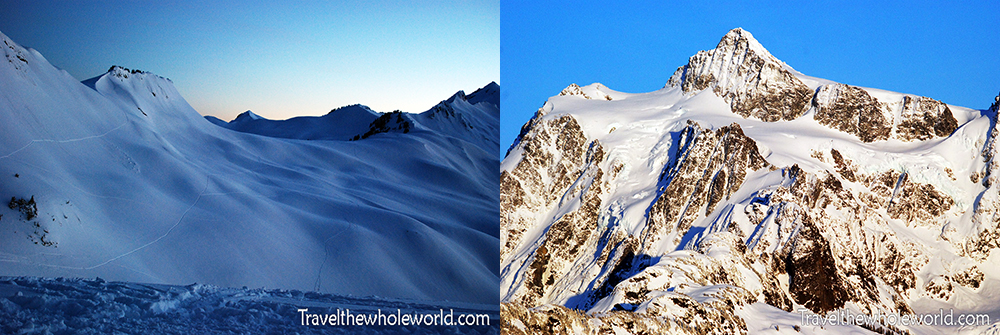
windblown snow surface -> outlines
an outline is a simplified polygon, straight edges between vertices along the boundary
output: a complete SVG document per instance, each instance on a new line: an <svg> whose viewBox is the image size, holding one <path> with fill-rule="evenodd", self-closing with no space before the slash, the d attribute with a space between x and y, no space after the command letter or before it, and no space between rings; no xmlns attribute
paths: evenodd
<svg viewBox="0 0 1000 335"><path fill-rule="evenodd" d="M377 297L354 297L295 290L271 289L227 288L202 284L176 285L148 284L129 282L107 282L100 278L90 279L39 278L34 277L0 277L0 308L0 334L220 334L484 334L497 334L496 326L413 325L403 326L302 326L302 308L314 313L335 315L349 310L352 315L377 316L380 311L384 314L437 315L490 315L490 325L498 324L498 305L454 302L433 302Z"/></svg>
<svg viewBox="0 0 1000 335"><path fill-rule="evenodd" d="M501 164L501 314L504 332L618 333L909 333L1000 333L1000 229L996 116L998 103L985 111L956 106L920 96L846 85L801 74L773 56L746 31L734 28L711 50L699 52L674 72L661 90L639 94L619 92L597 83L581 87L573 84L547 101L524 127ZM926 324L819 325L801 322L805 316L827 317L830 312L846 311L867 315L919 315L940 313L988 315L990 322L973 325ZM984 96L984 106L995 100Z"/></svg>
<svg viewBox="0 0 1000 335"><path fill-rule="evenodd" d="M357 296L377 296L442 303L496 304L499 299L498 242L498 86L493 83L468 96L461 92L423 113L377 113L361 105L344 107L322 117L272 121L247 113L229 123L202 117L179 94L170 80L150 73L114 66L106 73L82 83L48 63L36 50L23 48L0 33L4 57L0 63L0 195L9 206L0 206L0 271L1 275L82 278L101 277L112 281L185 285L195 282L222 287L262 287ZM275 309L290 320L299 316ZM91 285L74 280L72 287ZM13 306L2 297L4 309Z"/></svg>

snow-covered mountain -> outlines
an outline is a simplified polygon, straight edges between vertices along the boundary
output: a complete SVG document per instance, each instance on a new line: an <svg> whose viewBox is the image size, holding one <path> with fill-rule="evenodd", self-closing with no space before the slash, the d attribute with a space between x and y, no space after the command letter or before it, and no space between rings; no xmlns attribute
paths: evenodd
<svg viewBox="0 0 1000 335"><path fill-rule="evenodd" d="M618 92L597 83L581 87L573 84L547 101L525 125L501 164L501 292L503 330L512 333L560 332L579 333L693 333L907 331L915 333L1000 331L1000 214L997 105L983 111L951 105L926 97L853 86L804 75L771 55L749 32L736 28L725 35L715 49L699 52L675 71L662 90L636 94ZM845 309L856 313L937 314L940 309L989 315L993 326L814 326L802 324L800 317Z"/></svg>
<svg viewBox="0 0 1000 335"><path fill-rule="evenodd" d="M199 283L234 287L249 286L425 300L497 303L499 271L494 262L499 258L497 150L498 102L487 93L496 89L495 83L483 88L483 95L458 95L424 113L395 115L416 121L409 132L397 132L391 123L362 140L348 141L352 136L365 134L376 120L395 113L378 114L362 106L347 106L323 117L270 122L248 113L222 127L203 118L181 96L168 78L115 66L103 75L81 82L49 64L38 52L21 47L0 33L6 63L0 62L0 196L14 197L0 212L0 274L63 277L98 277L119 281L173 284Z"/></svg>
<svg viewBox="0 0 1000 335"><path fill-rule="evenodd" d="M366 132L370 123L381 115L362 105L352 105L333 110L327 114L319 117L309 116L297 117L286 120L270 120L257 115L250 111L239 114L236 118L228 123L212 116L205 116L208 120L223 127L237 131L281 138L312 140L348 140L357 135Z"/></svg>
<svg viewBox="0 0 1000 335"><path fill-rule="evenodd" d="M249 111L242 113L228 123L212 116L205 116L209 121L223 127L238 131L273 137L310 140L357 140L366 139L375 134L389 132L434 132L464 140L488 151L499 152L499 85L493 82L467 96L461 90L448 99L441 102L429 110L418 114L403 113L396 111L392 113L378 113L363 105L357 104L334 109L325 115L317 117L297 117L286 120L269 120Z"/></svg>

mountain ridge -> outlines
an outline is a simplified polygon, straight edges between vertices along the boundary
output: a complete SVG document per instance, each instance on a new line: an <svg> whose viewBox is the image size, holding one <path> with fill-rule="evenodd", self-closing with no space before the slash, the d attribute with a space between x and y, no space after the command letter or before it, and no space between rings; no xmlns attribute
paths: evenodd
<svg viewBox="0 0 1000 335"><path fill-rule="evenodd" d="M461 90L426 111L419 113L378 113L361 104L339 107L322 116L314 117L296 117L285 120L269 120L247 111L239 115L232 121L226 122L213 117L205 116L212 123L231 130L278 138L309 140L362 140L377 134L389 132L408 133L412 131L434 131L447 136L470 142L485 150L498 150L499 142L488 134L478 134L477 125L489 133L495 128L490 126L499 122L499 85L492 82L468 95Z"/></svg>

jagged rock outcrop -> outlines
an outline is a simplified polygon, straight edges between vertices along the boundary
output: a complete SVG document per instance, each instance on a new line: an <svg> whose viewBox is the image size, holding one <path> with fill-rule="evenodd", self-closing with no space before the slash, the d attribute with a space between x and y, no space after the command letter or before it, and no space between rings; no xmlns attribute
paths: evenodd
<svg viewBox="0 0 1000 335"><path fill-rule="evenodd" d="M934 137L944 137L948 136L958 128L957 122L948 106L940 101L924 97L917 97L905 96L899 124L896 130L896 136L900 139L905 141L916 140L925 140Z"/></svg>
<svg viewBox="0 0 1000 335"><path fill-rule="evenodd" d="M586 99L596 99L610 101L614 99L607 93L607 89L604 85L597 83L583 87L582 87L574 83L571 84L560 92L559 96L577 96Z"/></svg>
<svg viewBox="0 0 1000 335"><path fill-rule="evenodd" d="M581 173L580 168L585 161L587 149L583 147L586 138L575 119L570 116L563 116L557 119L546 121L542 119L544 115L540 110L529 124L530 128L518 140L524 152L522 159L511 172L503 171L501 175L501 258L507 257L517 246L524 231L533 224L531 213L541 208L550 206Z"/></svg>
<svg viewBox="0 0 1000 335"><path fill-rule="evenodd" d="M126 79L131 75L140 74L146 74L147 72L141 70L135 69L130 69L116 65L112 65L107 72L111 75L115 77Z"/></svg>
<svg viewBox="0 0 1000 335"><path fill-rule="evenodd" d="M4 44L2 48L6 60L17 70L23 70L26 65L28 65L28 61L25 56L26 50L7 38L5 35L0 34L0 38Z"/></svg>
<svg viewBox="0 0 1000 335"><path fill-rule="evenodd" d="M357 140L366 139L371 136L376 134L394 132L408 133L414 127L409 116L398 110L388 113L384 113L370 123L369 130L362 134L357 135L350 140Z"/></svg>
<svg viewBox="0 0 1000 335"><path fill-rule="evenodd" d="M529 305L563 298L576 293L555 289L569 286L564 279L575 261L587 255L601 254L604 259L612 251L601 249L619 245L624 234L612 233L613 227L599 227L598 221L601 199L608 177L600 166L606 155L600 141L588 141L574 117L566 115L546 120L543 107L526 126L516 143L523 153L520 161L512 170L501 172L501 264L506 260L510 263L504 271L515 271L520 267L527 269L507 295L509 301ZM536 222L535 213L556 207L563 207L569 204L576 209L561 214L551 222L541 236L524 236Z"/></svg>
<svg viewBox="0 0 1000 335"><path fill-rule="evenodd" d="M738 28L727 33L713 50L701 51L690 58L688 64L678 69L668 82L668 86L680 86L685 93L700 91L709 88L729 104L733 112L744 117L751 117L770 122L795 119L804 113L813 92L755 40L750 33L742 29Z"/></svg>
<svg viewBox="0 0 1000 335"><path fill-rule="evenodd" d="M698 123L689 122L686 128L680 131L676 155L677 159L672 166L665 167L660 179L663 186L659 196L649 211L649 221L642 235L645 246L658 244L660 239L676 231L681 234L675 236L671 243L675 245L681 242L682 235L696 218L710 214L720 200L729 198L730 194L741 186L748 172L771 167L760 155L755 141L746 137L738 123L712 131L703 129Z"/></svg>
<svg viewBox="0 0 1000 335"><path fill-rule="evenodd" d="M811 103L816 110L814 117L819 123L857 136L864 142L870 142L888 139L890 134L893 123L892 115L887 106L868 94L865 90L857 87L841 84L823 85L818 89Z"/></svg>
<svg viewBox="0 0 1000 335"><path fill-rule="evenodd" d="M803 224L796 237L795 243L791 245L785 260L785 269L789 276L789 289L796 302L815 312L822 313L828 312L838 308L842 308L847 300L847 295L842 278L837 272L837 266L832 254L830 244L821 234L819 229L812 222L808 216L804 216Z"/></svg>
<svg viewBox="0 0 1000 335"><path fill-rule="evenodd" d="M977 234L967 239L963 245L963 252L973 258L982 260L988 257L991 249L1000 248L1000 144L997 140L1000 135L1000 125L997 121L1000 114L1000 93L990 108L992 126L987 136L987 141L983 148L981 155L986 164L984 174L980 182L986 189L982 192L977 200L973 220Z"/></svg>
<svg viewBox="0 0 1000 335"><path fill-rule="evenodd" d="M947 137L959 127L949 107L939 101L924 97L903 96L899 123L894 126L894 118L892 110L887 102L881 102L862 88L838 83L820 86L811 103L815 110L814 119L826 126L855 135L864 142L884 141L892 137L904 141L925 140L935 137Z"/></svg>
<svg viewBox="0 0 1000 335"><path fill-rule="evenodd" d="M580 96L587 99L592 99L586 94L585 94L580 86L574 83L572 83L566 88L562 90L559 94L559 96Z"/></svg>

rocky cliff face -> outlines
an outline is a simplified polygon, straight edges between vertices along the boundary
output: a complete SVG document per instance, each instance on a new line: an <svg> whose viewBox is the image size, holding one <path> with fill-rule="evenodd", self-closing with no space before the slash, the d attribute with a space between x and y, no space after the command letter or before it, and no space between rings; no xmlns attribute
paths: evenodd
<svg viewBox="0 0 1000 335"><path fill-rule="evenodd" d="M812 105L816 110L814 117L819 123L841 131L855 135L865 142L869 142L888 139L894 121L887 105L880 102L861 88L842 84L823 85L818 91L812 101Z"/></svg>
<svg viewBox="0 0 1000 335"><path fill-rule="evenodd" d="M817 91L811 103L815 110L814 119L826 126L855 135L864 142L870 142L886 140L890 137L904 141L921 141L936 137L947 137L958 128L958 124L947 105L936 100L924 97L903 96L900 104L898 125L896 121L895 112L888 102L881 102L861 88L843 84L822 85Z"/></svg>
<svg viewBox="0 0 1000 335"><path fill-rule="evenodd" d="M985 165L983 173L974 175L971 181L976 182L978 176L982 175L980 182L986 189L982 191L976 205L973 220L976 234L967 240L963 249L964 253L971 257L982 260L986 259L989 255L989 251L1000 247L1000 184L1000 145L997 141L997 137L1000 136L1000 126L997 122L997 116L1000 112L1000 94L990 108L992 115L992 127L986 135L987 139L983 148L981 155Z"/></svg>
<svg viewBox="0 0 1000 335"><path fill-rule="evenodd" d="M903 109L901 115L901 119L896 131L897 137L905 141L916 140L925 140L936 136L941 137L948 136L957 129L958 124L947 105L936 100L924 97L915 97L905 96L903 103Z"/></svg>
<svg viewBox="0 0 1000 335"><path fill-rule="evenodd" d="M1000 197L998 188L996 105L986 112L948 105L932 99L832 83L809 88L788 68L764 50L748 33L739 29L729 32L714 50L700 52L672 76L667 90L635 95L615 93L600 85L571 85L539 110L525 126L503 162L501 174L501 310L504 332L529 334L543 332L604 334L622 329L637 333L744 333L771 327L745 317L748 310L799 316L799 310L820 314L844 308L863 313L920 313L931 303L962 308L955 297L989 293L981 288L1000 282L988 264L991 250L1000 248ZM690 94L710 88L730 109L720 112L691 102ZM907 331L906 327L868 326L873 331ZM745 124L747 116L769 122Z"/></svg>
<svg viewBox="0 0 1000 335"><path fill-rule="evenodd" d="M697 218L710 215L721 200L728 199L743 183L747 173L764 168L774 168L759 155L756 142L745 136L739 124L734 123L714 131L702 129L699 124L689 121L688 126L681 131L678 143L677 160L664 169L661 182L665 185L657 199L650 208L648 222L642 236L645 246L652 246L660 244L659 239L676 231L682 232L688 230ZM672 246L679 244L683 236L678 234L669 242Z"/></svg>

